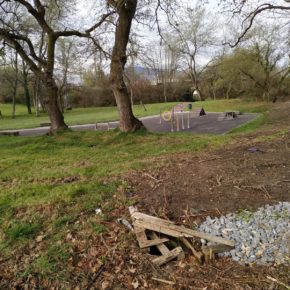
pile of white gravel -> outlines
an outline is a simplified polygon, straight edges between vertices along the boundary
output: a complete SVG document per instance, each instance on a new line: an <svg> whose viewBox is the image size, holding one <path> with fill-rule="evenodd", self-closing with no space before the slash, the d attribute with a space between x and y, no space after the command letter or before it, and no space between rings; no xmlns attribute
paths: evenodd
<svg viewBox="0 0 290 290"><path fill-rule="evenodd" d="M244 211L239 213L226 215L219 218L212 219L208 216L205 222L200 225L199 230L210 234L234 240L236 244L234 249L229 252L225 252L220 256L230 256L234 260L242 264L255 263L259 265L274 264L290 264L290 202L281 202L272 206L268 205L259 209L255 212ZM203 245L211 245L202 239Z"/></svg>

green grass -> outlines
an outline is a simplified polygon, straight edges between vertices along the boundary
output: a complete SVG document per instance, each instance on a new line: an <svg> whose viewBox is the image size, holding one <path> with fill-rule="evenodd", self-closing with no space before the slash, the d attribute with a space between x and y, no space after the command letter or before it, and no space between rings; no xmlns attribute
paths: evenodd
<svg viewBox="0 0 290 290"><path fill-rule="evenodd" d="M264 114L262 114L255 119L248 122L238 127L231 130L230 133L245 133L256 130L257 129L264 125L266 121L266 118Z"/></svg>
<svg viewBox="0 0 290 290"><path fill-rule="evenodd" d="M7 236L10 241L14 241L16 240L29 238L35 236L40 229L41 227L42 226L38 223L18 222L14 224L6 231Z"/></svg>
<svg viewBox="0 0 290 290"><path fill-rule="evenodd" d="M83 239L85 247L90 248L90 241L101 235L110 233L119 213L119 209L132 205L134 201L124 197L123 192L131 192L130 184L115 177L133 170L157 166L162 168L163 162L157 157L164 156L171 158L176 153L194 153L209 148L219 148L236 136L233 135L195 135L183 133L161 134L153 134L142 131L135 134L124 134L117 131L104 132L65 132L55 136L27 137L0 136L0 255L8 258L18 249L21 254L26 248L38 255L32 255L32 260L19 270L19 276L27 278L30 274L40 277L48 277L52 280L71 282L72 269L70 260L72 256L73 242L67 238L70 233L77 239ZM221 101L221 103L213 102L203 102L204 107L213 111L233 109L237 110L248 106L255 110L260 108L238 101ZM164 105L152 105L149 115L156 113ZM38 244L35 238L40 235L44 237L42 243ZM85 271L79 274L79 279L86 279L86 275ZM96 215L95 208L102 208L102 214ZM101 262L104 258L102 253L98 258ZM80 114L84 115L85 110L79 109ZM103 112L109 108L98 108ZM85 109L94 113L96 109ZM112 215L113 211L118 211L117 215ZM200 106L197 102L193 106Z"/></svg>
<svg viewBox="0 0 290 290"><path fill-rule="evenodd" d="M117 218L110 215L112 211L117 210L121 206L126 207L131 204L131 200L120 201L119 190L130 190L130 186L124 182L113 177L131 170L143 168L147 166L163 166L156 163L155 158L161 155L169 155L173 153L186 152L194 153L210 146L221 146L227 140L228 136L197 136L179 133L169 134L153 134L142 132L135 134L123 134L116 131L108 132L66 132L56 136L28 137L14 137L0 136L0 250L2 256L9 257L12 251L34 245L37 236L42 235L45 246L41 246L41 252L18 274L22 277L27 277L32 274L41 277L49 276L53 279L68 281L71 269L67 266L70 255L67 238L68 232L75 233L82 233L88 241L97 235L109 233L107 225ZM102 208L102 215L95 215L95 208ZM77 222L80 218L86 221Z"/></svg>
<svg viewBox="0 0 290 290"><path fill-rule="evenodd" d="M22 274L21 276L27 278L30 274L35 273L44 278L47 275L52 275L56 278L60 279L65 277L67 273L67 269L63 266L68 263L68 260L70 256L70 244L60 244L58 245L53 245L49 247L45 253L35 259Z"/></svg>
<svg viewBox="0 0 290 290"><path fill-rule="evenodd" d="M164 154L168 154L176 152L195 152L206 147L210 144L217 145L223 143L226 137L216 136L195 136L182 133L177 133L169 135L159 134L139 133L135 135L128 135L116 132L71 132L52 137L47 136L30 138L26 137L0 137L0 182L1 186L0 199L0 207L31 205L46 202L56 202L60 200L68 201L78 198L86 199L89 207L91 203L90 198L97 202L102 199L102 194L110 195L116 189L114 184L104 184L100 181L104 178L134 169L142 168L146 164L150 163L152 158ZM95 193L92 198L91 193Z"/></svg>
<svg viewBox="0 0 290 290"><path fill-rule="evenodd" d="M0 121L0 130L7 129L15 129L39 127L40 123L45 123L49 122L49 118L45 113L41 113L41 117L35 117L34 114L28 116L25 106L21 105L17 105L16 116L15 120L11 118L11 104L0 104L0 109L2 113L3 117ZM69 125L92 123L118 120L117 107L100 107L96 108L78 108L64 113L66 123ZM264 112L268 106L266 103L256 102L248 102L243 100L236 99L232 100L218 100L199 102L193 103L193 107L204 107L206 111L216 111L220 112L230 110L238 110L244 112ZM139 105L134 106L134 113L137 117L141 117L160 114L160 110L168 110L178 103L161 103L159 104L149 104L145 105L147 110L146 112L143 107Z"/></svg>
<svg viewBox="0 0 290 290"><path fill-rule="evenodd" d="M224 99L226 100L213 100L202 102L198 102L194 103L194 107L201 107L201 106L206 110L204 111L214 112L235 111L240 111L244 113L263 113L268 110L268 109L270 105L268 104L270 103L249 101L240 99L228 99L230 100Z"/></svg>

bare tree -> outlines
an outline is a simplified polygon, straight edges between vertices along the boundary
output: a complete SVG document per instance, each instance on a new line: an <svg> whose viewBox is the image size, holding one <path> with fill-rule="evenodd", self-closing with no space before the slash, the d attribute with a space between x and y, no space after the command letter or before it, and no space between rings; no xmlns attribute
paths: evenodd
<svg viewBox="0 0 290 290"><path fill-rule="evenodd" d="M66 28L60 29L58 25L53 25L52 21L48 21L46 15L49 10L49 4L59 4L53 1L45 4L39 0L34 0L32 5L31 1L21 0L4 0L0 2L1 15L0 24L0 38L10 46L14 48L27 64L33 73L41 80L42 84L45 88L43 91L43 100L45 108L50 117L51 125L50 132L55 132L61 130L66 129L67 125L65 124L63 115L58 104L58 89L54 75L55 63L55 53L57 41L62 37L67 37L76 36L84 38L92 39L95 45L98 45L97 40L92 38L91 33L103 24L114 11L110 11L102 15L96 23L85 31L81 32L74 29L70 30ZM37 55L36 38L40 35L44 35L47 43L47 49L44 55ZM38 30L31 31L27 34L27 28L23 34L23 27L25 27L25 20L29 17L33 20ZM11 27L11 19L12 15L17 20L15 27ZM57 6L53 5L56 10L61 9Z"/></svg>
<svg viewBox="0 0 290 290"><path fill-rule="evenodd" d="M57 51L56 61L57 61L56 73L56 77L58 85L59 91L58 89L60 107L62 111L69 106L68 92L69 82L69 77L72 76L72 70L77 70L76 67L77 64L80 64L80 56L78 53L74 44L77 40L68 39L64 38L60 39Z"/></svg>
<svg viewBox="0 0 290 290"><path fill-rule="evenodd" d="M277 80L280 87L290 72L289 57L285 58L289 49L288 44L288 40L283 37L283 34L279 26L275 25L271 27L260 25L256 27L253 37L249 40L253 52L253 56L257 63L261 71L258 78L253 74L251 72L242 70L242 73L250 79L254 81L255 85L261 88L263 92L263 99L269 101L271 97L275 98L278 96L272 96L272 91L278 91L272 89L277 86ZM278 42L280 46L276 46Z"/></svg>
<svg viewBox="0 0 290 290"><path fill-rule="evenodd" d="M167 42L160 45L156 45L154 50L150 49L155 44L151 43L148 46L149 48L144 50L144 52L141 58L143 65L147 68L148 74L151 77L155 76L156 85L162 85L163 98L164 102L167 102L167 98L168 90L176 79L176 75L178 68L178 62L180 55L177 49L174 49L173 46L168 46Z"/></svg>
<svg viewBox="0 0 290 290"><path fill-rule="evenodd" d="M167 41L168 45L174 50L178 50L185 63L182 67L186 67L186 71L190 78L194 90L198 91L201 101L202 99L202 95L200 85L200 76L212 60L208 60L208 54L209 50L213 50L217 40L216 34L217 30L217 22L214 23L210 14L206 11L204 7L196 6L193 8L188 8L183 11L181 19L178 23L174 21L170 22L171 26L170 35L174 35Z"/></svg>
<svg viewBox="0 0 290 290"><path fill-rule="evenodd" d="M133 114L130 97L124 78L124 71L127 60L127 47L131 30L132 22L134 19L142 22L148 20L157 23L158 30L160 29L159 20L159 13L169 15L174 10L173 8L174 0L161 2L160 0L109 0L106 2L117 11L118 18L117 16L115 35L115 40L111 58L111 71L110 75L112 87L118 108L120 119L120 130L124 132L133 132L144 126L142 124ZM152 14L152 8L154 9Z"/></svg>
<svg viewBox="0 0 290 290"><path fill-rule="evenodd" d="M29 87L29 83L28 79L29 75L29 68L26 63L22 59L22 77L20 81L21 81L23 86L25 98L26 107L27 107L28 114L32 114L31 105L31 101Z"/></svg>
<svg viewBox="0 0 290 290"><path fill-rule="evenodd" d="M124 76L124 70L127 60L127 47L129 39L132 21L135 15L136 10L137 6L137 0L117 1L112 0L107 2L111 5L117 10L118 16L118 20L116 25L115 40L111 58L111 69L110 76L112 87L115 97L118 108L120 120L120 124L119 127L121 131L126 132L133 132L137 130L143 126L141 121L138 120L133 114L131 102L129 93L125 83Z"/></svg>

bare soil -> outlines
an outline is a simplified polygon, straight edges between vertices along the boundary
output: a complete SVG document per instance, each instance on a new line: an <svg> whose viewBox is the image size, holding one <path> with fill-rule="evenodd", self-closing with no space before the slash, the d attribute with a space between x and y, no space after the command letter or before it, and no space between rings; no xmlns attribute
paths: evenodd
<svg viewBox="0 0 290 290"><path fill-rule="evenodd" d="M288 103L284 109L280 106L270 112L269 119L276 128L270 127L266 130L254 133L242 135L226 146L217 150L213 149L197 154L181 154L165 157L156 161L160 166L137 172L132 172L127 178L133 189L128 195L135 199L139 210L157 216L170 219L189 226L197 226L208 216L218 216L247 209L254 210L267 204L274 204L280 201L290 201L290 150L289 117ZM229 259L219 259L214 265L194 266L187 261L182 269L177 265L167 265L177 283L171 289L286 289L276 282L271 282L269 276L290 286L290 267L275 266L263 267L252 265L242 266ZM166 289L160 283L158 289Z"/></svg>
<svg viewBox="0 0 290 290"><path fill-rule="evenodd" d="M274 131L263 132L263 138L257 134L253 134L237 139L231 144L222 149L209 151L197 155L185 154L170 156L162 162L163 166L149 171L133 172L129 178L130 182L135 190L134 196L138 202L140 209L152 214L165 214L171 219L177 220L186 212L188 214L219 215L246 209L253 210L266 204L272 204L281 201L290 201L290 143L289 134L285 132L280 134Z"/></svg>

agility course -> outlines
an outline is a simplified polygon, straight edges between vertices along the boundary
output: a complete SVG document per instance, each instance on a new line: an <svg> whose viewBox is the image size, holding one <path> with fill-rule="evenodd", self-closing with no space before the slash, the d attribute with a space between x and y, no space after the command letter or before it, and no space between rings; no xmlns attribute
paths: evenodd
<svg viewBox="0 0 290 290"><path fill-rule="evenodd" d="M161 126L163 122L169 122L171 127L171 132L177 132L182 131L186 129L190 129L191 127L191 123L192 119L196 117L205 116L206 114L204 109L202 108L198 108L192 109L192 104L190 103L182 103L175 106L169 111L164 111L160 110L159 123Z"/></svg>
<svg viewBox="0 0 290 290"><path fill-rule="evenodd" d="M237 111L215 112L207 112L201 107L194 107L189 103L182 103L172 107L170 110L160 110L159 115L143 117L140 119L148 131L158 133L184 132L188 133L209 134L223 134L228 132L235 128L240 126L257 118L261 114L255 113L241 113ZM70 126L70 129L77 131L89 131L93 130L98 131L107 131L115 129L119 126L119 121L109 121L107 122L102 122L80 125L76 125ZM33 136L38 136L47 134L49 130L49 127L38 127L38 128L11 130L4 130L0 132L1 135Z"/></svg>
<svg viewBox="0 0 290 290"><path fill-rule="evenodd" d="M174 106L169 110L162 110L161 108L159 115L151 116L140 118L144 125L150 132L161 133L167 133L180 132L204 134L225 134L233 129L253 120L261 114L253 113L242 113L237 111L215 112L207 112L201 107L193 107L191 103L181 103ZM95 124L94 129L103 131L112 130L118 127L118 121L113 122L104 122Z"/></svg>

